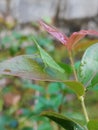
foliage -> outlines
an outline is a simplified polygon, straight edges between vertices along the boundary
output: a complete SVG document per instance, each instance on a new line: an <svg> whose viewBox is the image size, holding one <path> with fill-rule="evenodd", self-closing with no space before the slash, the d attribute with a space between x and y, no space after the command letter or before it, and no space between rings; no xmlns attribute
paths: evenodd
<svg viewBox="0 0 98 130"><path fill-rule="evenodd" d="M53 27L47 24L43 21L40 21L41 26L48 32L56 38L65 46L66 50L64 50L66 54L65 58L69 58L70 64L62 62L57 62L46 52L43 48L47 49L50 53L54 53L52 48L56 47L50 43L54 42L50 39L42 40L46 37L40 36L39 39L35 36L29 35L27 36L15 33L14 32L12 37L5 37L2 41L1 47L6 51L6 44L11 44L11 42L15 41L17 45L9 45L10 51L9 55L4 58L9 60L2 61L0 64L0 75L13 75L9 78L10 82L13 83L12 87L9 83L8 86L1 89L2 93L0 103L0 111L2 111L0 118L0 125L3 130L12 130L16 129L23 130L29 130L33 129L44 130L51 130L56 129L60 130L63 128L67 130L98 130L97 120L93 120L89 119L88 112L87 112L84 100L88 90L97 86L98 84L98 75L97 71L98 67L97 53L98 47L98 43L92 45L87 48L83 55L82 60L74 62L73 57L74 52L75 48L79 43L79 42L84 36L88 34L93 35L98 35L98 32L90 30L82 30L78 32L74 32L69 38L65 35ZM70 94L74 95L74 92L81 103L83 111L84 116L82 120L75 119L71 116L65 116L65 107L64 105L67 101L67 96L64 95ZM55 122L61 126L52 125L51 126L52 122L43 116L47 117ZM27 42L30 45L26 47L26 49L22 48L23 42ZM49 46L46 46L46 41L49 42ZM8 57L16 56L13 58L8 59ZM18 76L17 78L11 77L13 76ZM3 106L4 108L7 111L3 111ZM13 86L17 86L14 89ZM11 100L6 100L9 98ZM30 44L31 43L36 43L34 44ZM42 82L47 81L49 82ZM2 76L5 77L7 76ZM33 128L32 126L33 123ZM13 82L14 79L14 83Z"/></svg>

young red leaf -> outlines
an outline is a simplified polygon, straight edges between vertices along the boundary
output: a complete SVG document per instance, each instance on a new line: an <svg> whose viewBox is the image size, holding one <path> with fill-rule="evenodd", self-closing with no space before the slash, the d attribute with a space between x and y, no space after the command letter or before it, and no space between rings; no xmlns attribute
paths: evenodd
<svg viewBox="0 0 98 130"><path fill-rule="evenodd" d="M66 45L68 38L68 37L56 29L57 28L52 27L44 22L45 21L40 21L41 26L49 33L57 39L63 44L66 46Z"/></svg>
<svg viewBox="0 0 98 130"><path fill-rule="evenodd" d="M40 21L41 26L49 33L56 38L63 44L65 45L68 50L72 50L73 46L83 38L87 35L97 35L98 37L98 32L94 30L82 30L78 32L74 32L69 38L65 35L57 30L56 28L52 27L44 22L45 21Z"/></svg>
<svg viewBox="0 0 98 130"><path fill-rule="evenodd" d="M82 30L78 32L74 32L69 38L67 43L70 50L71 49L72 49L73 46L83 38L87 35L97 35L98 37L98 32L94 30Z"/></svg>

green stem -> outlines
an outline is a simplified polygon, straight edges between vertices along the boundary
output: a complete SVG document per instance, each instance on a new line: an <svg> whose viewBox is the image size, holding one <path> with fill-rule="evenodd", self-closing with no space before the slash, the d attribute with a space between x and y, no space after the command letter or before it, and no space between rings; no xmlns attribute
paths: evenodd
<svg viewBox="0 0 98 130"><path fill-rule="evenodd" d="M80 99L83 110L83 112L85 116L86 122L89 122L89 119L88 115L84 101L84 98L83 95Z"/></svg>
<svg viewBox="0 0 98 130"><path fill-rule="evenodd" d="M72 55L72 52L70 51L68 51L69 55L69 57L72 67L74 75L76 81L78 81L77 75L75 70L74 63Z"/></svg>
<svg viewBox="0 0 98 130"><path fill-rule="evenodd" d="M84 96L83 96L78 99L80 99L83 111L83 112L87 123L89 120L89 119L88 115L84 101ZM78 81L78 79L76 71L74 65L73 57L72 56L72 52L71 51L67 52L69 53L69 57L72 67L74 75L76 81Z"/></svg>

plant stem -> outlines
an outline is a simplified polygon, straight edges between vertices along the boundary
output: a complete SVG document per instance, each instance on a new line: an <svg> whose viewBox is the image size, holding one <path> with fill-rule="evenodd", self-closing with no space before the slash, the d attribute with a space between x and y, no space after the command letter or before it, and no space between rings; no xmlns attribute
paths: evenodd
<svg viewBox="0 0 98 130"><path fill-rule="evenodd" d="M86 121L87 123L89 120L89 119L88 115L84 101L84 96L82 96L78 99L80 99L83 111ZM74 65L73 57L72 56L72 52L70 51L68 51L69 55L69 57L72 67L74 75L76 81L78 81L78 79L76 71Z"/></svg>
<svg viewBox="0 0 98 130"><path fill-rule="evenodd" d="M86 122L89 122L89 119L88 115L84 101L84 98L83 95L80 99L83 110L83 112L85 116Z"/></svg>
<svg viewBox="0 0 98 130"><path fill-rule="evenodd" d="M72 55L72 52L70 51L68 51L69 55L69 57L72 67L74 75L76 81L78 81L77 75L75 70L74 63Z"/></svg>

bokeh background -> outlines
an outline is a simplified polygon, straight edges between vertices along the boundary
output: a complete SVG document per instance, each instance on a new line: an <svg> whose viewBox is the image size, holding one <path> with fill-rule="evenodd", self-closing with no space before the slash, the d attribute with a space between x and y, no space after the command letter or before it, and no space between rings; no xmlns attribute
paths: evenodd
<svg viewBox="0 0 98 130"><path fill-rule="evenodd" d="M89 29L98 31L98 0L0 0L0 62L6 59L8 59L18 55L25 54L35 54L37 51L37 49L33 42L29 40L33 35L40 45L42 47L55 59L55 61L63 67L67 68L68 79L72 73L72 69L71 68L66 50L66 48L44 31L42 31L39 25L38 21L41 19L45 20L46 22L55 26L58 28L68 36L72 33L82 29L91 30ZM0 75L0 130L62 130L60 127L46 118L39 116L42 111L52 110L63 114L76 120L82 124L85 122L84 119L79 101L77 101L74 92L69 89L64 83L50 82L42 82L24 79L17 77L8 76L4 76ZM98 118L98 86L90 90L87 94L86 99L86 103L89 116L94 119ZM75 66L78 70L79 65L82 55L87 47L93 44L98 41L98 37L92 36L88 36L80 42L80 45L74 48L74 54L76 63Z"/></svg>

